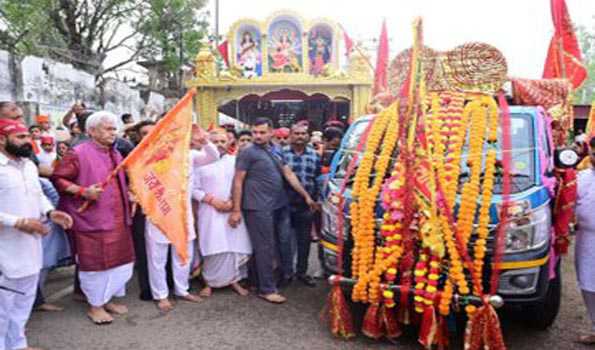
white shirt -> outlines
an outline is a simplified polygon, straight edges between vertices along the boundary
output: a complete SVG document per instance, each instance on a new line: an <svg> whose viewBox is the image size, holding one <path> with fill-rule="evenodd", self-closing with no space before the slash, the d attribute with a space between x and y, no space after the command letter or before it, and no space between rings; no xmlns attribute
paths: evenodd
<svg viewBox="0 0 595 350"><path fill-rule="evenodd" d="M205 203L200 203L198 210L199 246L202 255L206 256L224 253L229 253L252 254L252 248L246 227L243 220L235 229L228 224L229 213L220 213L213 207ZM235 167L236 157L231 155L224 155L220 160L197 169L194 176L193 197L198 198L202 200L207 194L213 195L216 199L226 200L231 197L233 179L235 172Z"/></svg>
<svg viewBox="0 0 595 350"><path fill-rule="evenodd" d="M42 165L52 167L53 167L53 164L57 157L57 153L55 151L51 152L47 152L43 149L42 148L40 152L37 156L40 165Z"/></svg>
<svg viewBox="0 0 595 350"><path fill-rule="evenodd" d="M0 152L0 273L10 278L21 278L33 275L39 272L42 266L43 259L42 246L42 237L37 234L29 234L13 228L19 218L27 218L42 219L46 213L54 208L44 194L40 185L37 169L33 162L27 159L21 159L17 161L11 160Z"/></svg>

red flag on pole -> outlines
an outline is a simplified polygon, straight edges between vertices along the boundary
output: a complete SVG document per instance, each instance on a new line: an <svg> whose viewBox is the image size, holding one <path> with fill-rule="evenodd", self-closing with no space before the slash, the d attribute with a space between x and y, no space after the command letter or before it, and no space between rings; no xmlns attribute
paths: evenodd
<svg viewBox="0 0 595 350"><path fill-rule="evenodd" d="M348 57L350 56L354 48L354 44L352 39L351 39L342 25L339 25L343 33L344 40L346 53L344 54Z"/></svg>
<svg viewBox="0 0 595 350"><path fill-rule="evenodd" d="M218 46L218 50L222 57L225 62L228 68L229 66L229 56L228 45L228 41L225 41Z"/></svg>
<svg viewBox="0 0 595 350"><path fill-rule="evenodd" d="M565 78L570 81L574 89L578 88L587 77L587 71L581 60L581 51L568 11L565 0L551 0L551 8L552 16L555 32L550 44L544 68L543 78Z"/></svg>
<svg viewBox="0 0 595 350"><path fill-rule="evenodd" d="M387 73L389 57L389 48L388 35L386 25L386 21L383 21L379 42L375 72L373 92L373 96L381 92L386 91L388 84Z"/></svg>

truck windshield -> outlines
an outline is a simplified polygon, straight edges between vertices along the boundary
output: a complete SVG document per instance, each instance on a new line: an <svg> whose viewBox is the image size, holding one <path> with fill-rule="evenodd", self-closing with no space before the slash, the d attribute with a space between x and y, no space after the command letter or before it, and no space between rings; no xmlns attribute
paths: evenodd
<svg viewBox="0 0 595 350"><path fill-rule="evenodd" d="M512 143L511 184L511 189L512 193L516 193L524 191L532 187L535 183L535 157L536 147L532 119L530 115L526 114L511 114L511 139ZM469 170L467 163L469 148L468 139L463 149L461 166L461 170L459 178L459 191L463 184L469 181ZM497 170L494 182L494 194L502 194L502 172ZM498 154L497 159L502 161L501 143L503 130L499 129L498 134ZM485 168L485 163L481 165Z"/></svg>
<svg viewBox="0 0 595 350"><path fill-rule="evenodd" d="M345 176L348 167L354 155L357 151L357 147L360 141L360 139L364 133L371 120L357 122L352 128L351 131L347 134L343 144L339 152L339 160L334 177L338 179L343 179ZM350 177L353 178L354 174Z"/></svg>
<svg viewBox="0 0 595 350"><path fill-rule="evenodd" d="M512 193L517 193L527 190L535 184L535 156L536 149L532 119L530 115L522 114L511 114L512 168L511 184ZM359 121L346 136L347 138L339 151L339 158L334 177L340 183L345 176L348 167L355 153L357 153L357 147L360 139L370 121ZM459 181L460 187L469 180L469 169L466 164L466 160L468 155L468 143L463 148L461 171ZM494 193L498 194L502 194L502 177L501 172L497 172L494 183ZM499 130L499 139L498 146L501 146L501 130ZM498 159L502 160L502 154L499 147ZM349 181L353 181L354 174L351 174Z"/></svg>

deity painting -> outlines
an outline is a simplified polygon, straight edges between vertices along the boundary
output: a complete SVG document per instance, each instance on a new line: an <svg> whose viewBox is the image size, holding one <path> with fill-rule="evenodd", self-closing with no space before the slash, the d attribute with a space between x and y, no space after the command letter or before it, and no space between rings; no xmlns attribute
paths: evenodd
<svg viewBox="0 0 595 350"><path fill-rule="evenodd" d="M319 75L323 73L325 66L332 60L332 31L327 25L319 25L310 30L309 41L309 50L310 70L310 74L315 75Z"/></svg>
<svg viewBox="0 0 595 350"><path fill-rule="evenodd" d="M260 42L260 34L257 28L250 26L244 26L238 30L236 39L237 65L241 68L243 76L246 78L250 78L262 75L262 66Z"/></svg>
<svg viewBox="0 0 595 350"><path fill-rule="evenodd" d="M302 71L302 57L301 32L296 24L288 20L280 20L271 25L269 32L268 54L269 68L271 72L280 73L293 73Z"/></svg>

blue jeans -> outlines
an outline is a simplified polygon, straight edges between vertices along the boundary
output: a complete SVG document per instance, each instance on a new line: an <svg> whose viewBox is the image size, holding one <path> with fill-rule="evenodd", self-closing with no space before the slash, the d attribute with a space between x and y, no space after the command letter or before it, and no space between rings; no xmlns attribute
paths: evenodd
<svg viewBox="0 0 595 350"><path fill-rule="evenodd" d="M297 243L297 267L296 272L298 276L303 276L307 274L311 242L311 233L314 215L308 206L298 206L291 209L291 224L295 235L295 239Z"/></svg>
<svg viewBox="0 0 595 350"><path fill-rule="evenodd" d="M289 279L293 277L295 273L294 264L296 252L296 239L295 232L292 226L290 207L285 207L275 211L275 222L279 247L279 252L280 254L282 278Z"/></svg>
<svg viewBox="0 0 595 350"><path fill-rule="evenodd" d="M244 210L243 215L253 248L253 262L252 275L253 281L258 287L260 293L265 294L276 293L277 291L274 270L274 261L280 261L281 275L286 278L293 276L293 258L295 254L294 244L294 237L290 222L290 214L288 208L284 207L273 211L266 211Z"/></svg>

